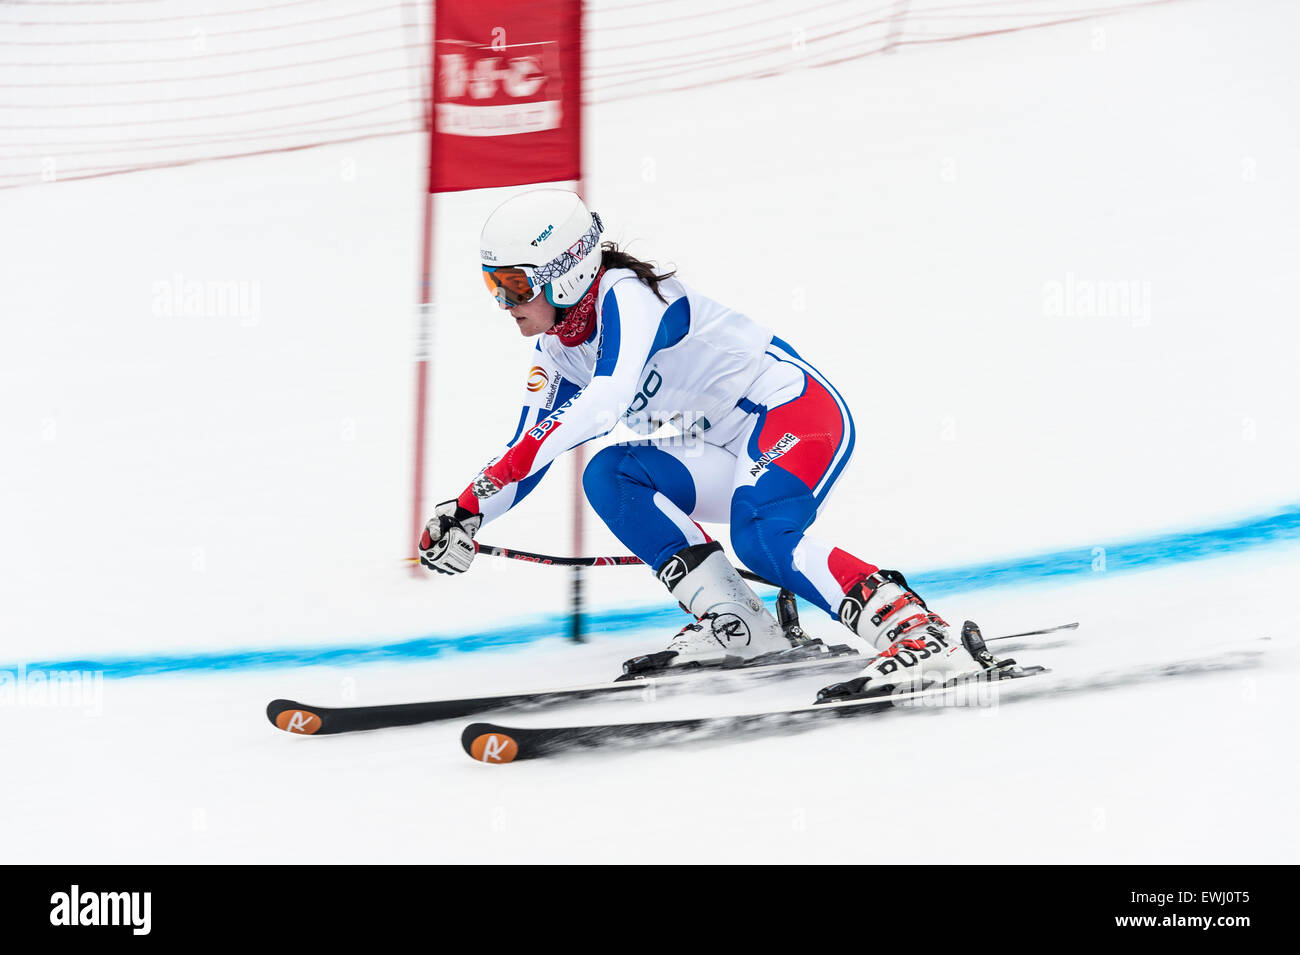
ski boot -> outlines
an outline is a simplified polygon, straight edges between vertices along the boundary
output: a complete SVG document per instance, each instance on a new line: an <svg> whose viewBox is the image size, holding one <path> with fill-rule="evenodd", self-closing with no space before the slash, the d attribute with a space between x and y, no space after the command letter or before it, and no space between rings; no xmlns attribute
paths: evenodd
<svg viewBox="0 0 1300 955"><path fill-rule="evenodd" d="M881 651L855 679L823 688L817 695L817 702L868 698L924 689L931 686L949 684L1002 664L989 653L977 626L968 620L958 641L952 638L947 622L927 608L923 600L911 590L901 572L880 569L851 586L839 608L839 621Z"/></svg>
<svg viewBox="0 0 1300 955"><path fill-rule="evenodd" d="M799 629L795 639L791 639L727 559L719 542L711 541L685 548L671 557L657 570L657 575L684 609L695 618L678 632L665 650L633 658L624 664L625 677L636 677L667 669L707 666L737 666L769 654L786 652L807 640Z"/></svg>

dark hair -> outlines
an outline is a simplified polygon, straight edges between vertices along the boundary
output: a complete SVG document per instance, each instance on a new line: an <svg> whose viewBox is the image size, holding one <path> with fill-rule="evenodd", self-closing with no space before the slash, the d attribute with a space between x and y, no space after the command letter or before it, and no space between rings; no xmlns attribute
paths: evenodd
<svg viewBox="0 0 1300 955"><path fill-rule="evenodd" d="M602 242L602 267L608 269L631 269L640 281L649 287L660 300L666 304L667 300L659 289L659 283L676 275L675 270L658 274L656 265L641 260L622 250L613 241Z"/></svg>

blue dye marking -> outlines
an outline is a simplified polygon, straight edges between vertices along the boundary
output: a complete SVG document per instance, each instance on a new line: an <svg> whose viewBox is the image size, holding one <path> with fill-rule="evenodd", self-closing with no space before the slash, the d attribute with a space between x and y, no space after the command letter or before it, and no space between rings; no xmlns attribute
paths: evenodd
<svg viewBox="0 0 1300 955"><path fill-rule="evenodd" d="M1129 542L1105 544L1105 574L1095 574L1093 548L1075 548L1015 559L907 574L909 579L926 598L988 588L1059 582L1082 576L1104 576L1229 555L1266 546L1300 540L1300 507L1300 503L1267 515L1212 528L1171 533ZM559 614L463 634L426 636L393 642L271 648L27 662L27 670L94 670L115 678L191 672L243 670L326 665L336 666L428 660L450 652L467 652L516 646L568 633L568 615ZM590 632L610 635L680 624L684 614L666 601L649 607L591 611L586 618ZM14 664L0 670L17 671Z"/></svg>

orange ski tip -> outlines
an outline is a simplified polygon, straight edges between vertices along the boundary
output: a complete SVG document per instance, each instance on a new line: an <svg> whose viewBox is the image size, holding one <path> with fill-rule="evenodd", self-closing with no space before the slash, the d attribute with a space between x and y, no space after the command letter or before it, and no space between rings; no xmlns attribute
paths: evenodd
<svg viewBox="0 0 1300 955"><path fill-rule="evenodd" d="M276 715L275 722L276 726L282 730L293 734L310 735L316 733L322 725L320 717L310 711L299 709L288 709Z"/></svg>
<svg viewBox="0 0 1300 955"><path fill-rule="evenodd" d="M470 748L470 754L474 759L487 763L508 763L515 759L518 753L518 745L510 736L500 733L484 733L474 739Z"/></svg>

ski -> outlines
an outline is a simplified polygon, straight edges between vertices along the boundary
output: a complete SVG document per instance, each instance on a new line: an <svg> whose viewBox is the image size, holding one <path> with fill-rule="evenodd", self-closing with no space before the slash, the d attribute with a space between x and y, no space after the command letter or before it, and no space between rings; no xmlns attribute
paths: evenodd
<svg viewBox="0 0 1300 955"><path fill-rule="evenodd" d="M951 685L889 695L863 696L845 700L734 715L598 725L526 728L487 723L472 723L462 732L462 747L476 762L501 763L606 747L653 746L769 732L796 731L808 724L821 725L838 718L884 713L895 708L982 707L997 702L1001 683L1053 672L1042 666L1018 666L1008 660ZM1131 664L1119 669L1045 681L1040 686L1014 690L1011 700L1066 696L1134 686L1165 679L1247 670L1262 665L1270 638L1251 638L1221 651L1183 659Z"/></svg>
<svg viewBox="0 0 1300 955"><path fill-rule="evenodd" d="M1042 666L1006 666L984 671L950 686L880 696L733 715L584 726L537 728L510 727L491 723L472 723L463 730L461 741L465 752L477 761L498 764L545 757L569 751L636 744L655 745L733 736L748 732L788 730L810 723L884 712L896 707L949 706L986 706L995 698L996 688L990 685L1035 676L1049 671Z"/></svg>
<svg viewBox="0 0 1300 955"><path fill-rule="evenodd" d="M343 707L321 707L285 699L272 700L267 707L267 717L277 728L296 735L324 735L414 725L502 710L526 710L599 699L621 698L650 700L681 689L715 684L729 678L742 678L748 682L770 678L785 678L862 664L862 657L849 647L827 648L828 653L811 659L806 655L794 661L675 668L677 672L659 671L655 675L628 679L626 674L609 682L513 693L409 703Z"/></svg>
<svg viewBox="0 0 1300 955"><path fill-rule="evenodd" d="M599 699L655 699L658 695L711 686L737 679L748 683L774 679L784 679L863 665L863 658L842 645L826 649L833 655L806 656L813 649L804 646L805 657L791 661L661 670L652 675L628 679L627 673L612 681L568 687L409 703L335 707L318 706L287 699L275 699L268 704L265 715L275 727L294 735L328 735L413 725L506 710L527 710ZM1048 634L1078 628L1078 621L1053 627L989 638L989 642Z"/></svg>

